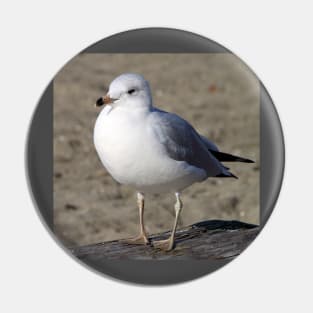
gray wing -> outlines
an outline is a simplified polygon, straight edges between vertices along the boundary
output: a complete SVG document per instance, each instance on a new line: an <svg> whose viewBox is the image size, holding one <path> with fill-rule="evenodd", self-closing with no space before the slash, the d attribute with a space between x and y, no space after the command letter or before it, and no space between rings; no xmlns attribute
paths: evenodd
<svg viewBox="0 0 313 313"><path fill-rule="evenodd" d="M164 147L169 157L178 161L184 161L189 164L205 170L208 176L233 176L227 170L211 153L207 148L207 144L191 125L186 121L178 116L177 115L156 109L150 115L152 127L160 142ZM211 143L210 147L217 149L215 145Z"/></svg>
<svg viewBox="0 0 313 313"><path fill-rule="evenodd" d="M201 139L205 145L207 149L215 151L219 151L218 147L211 141L202 135L200 135Z"/></svg>

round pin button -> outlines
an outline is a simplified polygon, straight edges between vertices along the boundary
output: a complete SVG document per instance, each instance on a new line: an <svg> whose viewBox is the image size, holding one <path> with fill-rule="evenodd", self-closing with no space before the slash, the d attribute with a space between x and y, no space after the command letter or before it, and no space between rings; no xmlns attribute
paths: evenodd
<svg viewBox="0 0 313 313"><path fill-rule="evenodd" d="M195 34L179 30L160 28L146 28L121 33L102 40L82 51L63 67L48 85L41 98L32 119L27 144L27 168L32 193L43 221L61 247L88 268L121 280L144 284L169 284L187 281L215 271L241 254L263 228L273 209L280 190L284 169L284 144L281 126L275 107L264 86L250 68L234 54L215 42Z"/></svg>

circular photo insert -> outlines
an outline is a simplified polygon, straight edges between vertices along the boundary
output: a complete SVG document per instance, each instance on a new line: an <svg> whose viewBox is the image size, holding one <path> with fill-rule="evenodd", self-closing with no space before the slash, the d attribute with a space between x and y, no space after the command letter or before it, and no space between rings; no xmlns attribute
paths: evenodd
<svg viewBox="0 0 313 313"><path fill-rule="evenodd" d="M27 150L27 162L30 185L38 209L45 223L59 244L72 256L95 271L123 280L144 284L168 284L186 281L213 272L237 257L256 237L272 212L282 181L284 165L284 145L280 123L274 106L264 87L252 70L234 54L213 41L192 33L172 29L149 28L124 32L102 40L78 54L61 69L49 84L38 104L30 127Z"/></svg>

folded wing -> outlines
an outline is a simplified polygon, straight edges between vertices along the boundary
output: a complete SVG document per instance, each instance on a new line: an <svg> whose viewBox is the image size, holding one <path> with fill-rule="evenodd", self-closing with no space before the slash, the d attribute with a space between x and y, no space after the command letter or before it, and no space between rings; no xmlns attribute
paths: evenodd
<svg viewBox="0 0 313 313"><path fill-rule="evenodd" d="M184 161L191 165L198 167L206 171L208 177L216 176L223 177L235 177L219 161L208 148L206 143L202 139L202 138L188 122L174 114L156 109L151 113L150 118L153 119L151 124L154 132L170 158L179 161ZM215 145L213 143L210 147L214 149Z"/></svg>

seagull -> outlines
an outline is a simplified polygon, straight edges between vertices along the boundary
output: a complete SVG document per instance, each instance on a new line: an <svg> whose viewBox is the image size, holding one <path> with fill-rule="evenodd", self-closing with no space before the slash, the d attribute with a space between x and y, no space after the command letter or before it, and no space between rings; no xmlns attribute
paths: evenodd
<svg viewBox="0 0 313 313"><path fill-rule="evenodd" d="M189 186L197 182L203 182L209 177L227 177L238 178L220 162L239 162L254 163L251 160L219 151L216 145L208 139L198 133L187 121L175 114L158 109L153 104L150 86L142 75L131 73L124 73L116 78L110 83L108 93L95 102L98 107L104 106L97 118L94 129L94 145L102 163L109 173L118 183L133 187L137 193L137 202L139 210L139 235L133 238L125 239L128 244L150 244L144 225L144 194L151 194L174 193L176 200L174 207L175 211L175 217L173 227L169 238L152 242L153 247L167 251L174 249L177 222L183 205L180 195L182 191Z"/></svg>

